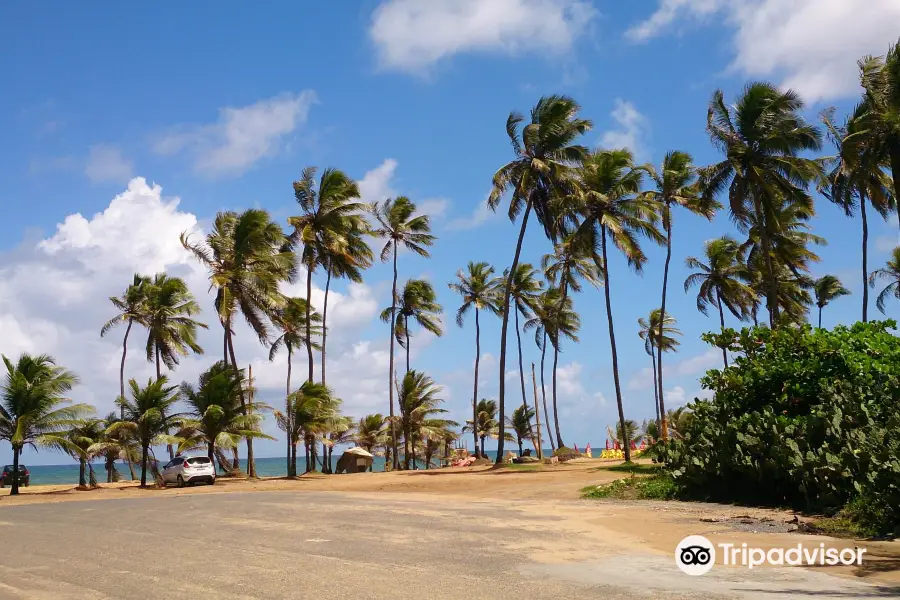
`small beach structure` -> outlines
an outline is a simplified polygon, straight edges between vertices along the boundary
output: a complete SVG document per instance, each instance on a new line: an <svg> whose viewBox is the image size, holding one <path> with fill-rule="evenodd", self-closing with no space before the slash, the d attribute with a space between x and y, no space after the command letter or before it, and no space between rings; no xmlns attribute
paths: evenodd
<svg viewBox="0 0 900 600"><path fill-rule="evenodd" d="M365 472L371 468L374 461L374 455L360 447L354 447L345 451L338 460L335 473L358 473Z"/></svg>

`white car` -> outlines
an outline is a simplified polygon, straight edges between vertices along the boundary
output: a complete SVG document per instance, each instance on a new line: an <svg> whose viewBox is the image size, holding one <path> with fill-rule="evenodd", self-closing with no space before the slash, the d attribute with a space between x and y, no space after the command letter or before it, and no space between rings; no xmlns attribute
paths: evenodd
<svg viewBox="0 0 900 600"><path fill-rule="evenodd" d="M188 457L178 456L164 465L161 472L162 479L166 484L173 483L180 487L202 481L211 485L215 483L216 475L214 464L207 456Z"/></svg>

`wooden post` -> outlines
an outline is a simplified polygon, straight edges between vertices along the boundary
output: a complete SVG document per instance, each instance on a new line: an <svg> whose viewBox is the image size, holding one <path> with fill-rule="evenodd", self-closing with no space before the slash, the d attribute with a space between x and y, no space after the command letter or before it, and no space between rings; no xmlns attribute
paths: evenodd
<svg viewBox="0 0 900 600"><path fill-rule="evenodd" d="M534 398L536 418L537 434L537 452L539 460L543 460L541 432L540 415L536 385L535 368L534 361L531 365L532 374Z"/></svg>

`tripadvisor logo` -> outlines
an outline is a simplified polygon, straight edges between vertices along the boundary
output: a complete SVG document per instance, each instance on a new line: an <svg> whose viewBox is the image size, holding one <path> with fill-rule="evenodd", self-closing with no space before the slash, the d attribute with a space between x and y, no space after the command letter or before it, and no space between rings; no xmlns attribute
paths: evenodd
<svg viewBox="0 0 900 600"><path fill-rule="evenodd" d="M786 548L774 548L766 549L747 546L749 544L717 543L721 558L721 564L728 566L741 566L751 569L762 565L785 566L833 566L837 565L854 566L862 566L862 557L868 551L864 548L840 548L826 547L824 543L811 547L806 547L802 544ZM677 546L675 552L676 564L682 572L692 576L702 575L710 571L716 562L716 546L705 537L697 535L692 535L683 539Z"/></svg>

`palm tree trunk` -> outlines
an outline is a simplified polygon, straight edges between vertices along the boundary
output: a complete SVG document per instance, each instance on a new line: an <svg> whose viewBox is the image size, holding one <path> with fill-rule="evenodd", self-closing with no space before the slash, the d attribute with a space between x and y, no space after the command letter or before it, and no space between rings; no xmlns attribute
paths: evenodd
<svg viewBox="0 0 900 600"><path fill-rule="evenodd" d="M720 315L720 326L723 334L725 329L724 313L722 305L721 296L718 289L716 293L717 303ZM727 349L723 345L722 350L725 368L728 368L728 364Z"/></svg>
<svg viewBox="0 0 900 600"><path fill-rule="evenodd" d="M518 307L515 307L515 323L518 351L518 357L520 380L522 396L523 406L527 414L527 409L526 390L525 385L523 363L521 338L519 324L519 312Z"/></svg>
<svg viewBox="0 0 900 600"><path fill-rule="evenodd" d="M13 446L13 475L10 495L19 495L19 459L21 448Z"/></svg>
<svg viewBox="0 0 900 600"><path fill-rule="evenodd" d="M499 388L498 411L499 431L496 464L502 464L503 458L505 427L505 377L507 338L511 290L513 278L518 265L529 216L532 209L532 204L529 198L525 210L513 260L508 275L504 292L504 301L502 317L499 374Z"/></svg>
<svg viewBox="0 0 900 600"><path fill-rule="evenodd" d="M659 328L659 339L662 340L666 315L666 310L667 282L672 250L672 236L671 207L667 206L664 209L664 218L666 226L666 234L667 250L664 268L664 273L662 291L660 323ZM665 409L663 375L663 348L661 343L657 345L656 368L658 372L658 389L657 394L659 411L661 422L660 428L663 441L668 440L668 427Z"/></svg>
<svg viewBox="0 0 900 600"><path fill-rule="evenodd" d="M122 403L120 406L120 419L124 420L124 404L125 396L124 373L127 351L127 342L133 323L133 319L129 319L125 334L123 341L123 345L122 356L120 366L120 400Z"/></svg>
<svg viewBox="0 0 900 600"><path fill-rule="evenodd" d="M129 451L126 449L125 451L126 461L130 474L130 480L133 481L136 479L135 475L133 462L130 455Z"/></svg>
<svg viewBox="0 0 900 600"><path fill-rule="evenodd" d="M476 357L474 373L474 385L472 405L473 409L473 429L474 451L476 458L479 456L479 451L477 429L476 425L478 421L477 409L478 387L479 368L480 358L480 334L479 311L476 305L475 310L476 334Z"/></svg>
<svg viewBox="0 0 900 600"><path fill-rule="evenodd" d="M286 471L287 476L290 477L297 475L292 471L291 452L291 437L290 432L292 429L292 413L290 397L291 377L292 365L291 367L292 350L290 344L286 344L288 353L285 412L286 424L286 458L287 462Z"/></svg>
<svg viewBox="0 0 900 600"><path fill-rule="evenodd" d="M324 299L323 307L322 326L321 362L321 381L324 385L326 381L325 375L326 357L326 346L327 328L326 324L327 318L327 313L328 299L332 274L330 264L327 270L327 275Z"/></svg>
<svg viewBox="0 0 900 600"><path fill-rule="evenodd" d="M486 435L482 435L480 438L481 446L481 451L480 449L481 455L482 457L486 458L486 456L484 448L485 440Z"/></svg>
<svg viewBox="0 0 900 600"><path fill-rule="evenodd" d="M410 458L411 454L410 449L410 436L408 427L404 427L404 466L405 470L410 470Z"/></svg>
<svg viewBox="0 0 900 600"><path fill-rule="evenodd" d="M228 326L223 322L223 361L226 366L228 365L228 335L229 331L228 330Z"/></svg>
<svg viewBox="0 0 900 600"><path fill-rule="evenodd" d="M862 300L863 304L862 309L862 321L867 323L868 291L867 254L868 228L866 209L866 199L865 194L860 193L860 203L862 227L862 262L863 284Z"/></svg>
<svg viewBox="0 0 900 600"><path fill-rule="evenodd" d="M656 423L658 428L661 429L662 425L662 421L659 397L659 390L657 386L658 378L656 357L653 352L654 346L651 344L651 356L653 371L654 397L655 401Z"/></svg>
<svg viewBox="0 0 900 600"><path fill-rule="evenodd" d="M83 458L79 458L79 487L86 487L87 483L85 475L86 467L85 461Z"/></svg>
<svg viewBox="0 0 900 600"><path fill-rule="evenodd" d="M890 160L894 186L894 199L900 199L900 179L896 174L900 173L900 140L895 136L887 142L888 152ZM900 224L900 201L898 201L897 206L898 224Z"/></svg>
<svg viewBox="0 0 900 600"><path fill-rule="evenodd" d="M818 328L821 329L822 327L822 307L823 309L822 305L818 306Z"/></svg>
<svg viewBox="0 0 900 600"><path fill-rule="evenodd" d="M623 434L627 431L619 378L617 349L616 345L612 312L611 308L610 287L609 266L607 254L607 242L606 229L605 226L601 228L601 244L603 259L604 288L611 348L614 380L618 412ZM624 455L626 463L631 461L631 453L630 444L624 443Z"/></svg>
<svg viewBox="0 0 900 600"><path fill-rule="evenodd" d="M552 451L556 451L556 446L554 441L550 423L550 416L548 411L548 407L546 399L545 381L544 374L545 370L544 365L545 365L546 343L547 339L546 330L544 330L543 337L541 359L541 389L545 422L545 426L547 430L548 436Z"/></svg>
<svg viewBox="0 0 900 600"><path fill-rule="evenodd" d="M292 476L296 477L297 473L297 440L291 438L290 447L291 473L293 474Z"/></svg>
<svg viewBox="0 0 900 600"><path fill-rule="evenodd" d="M306 289L307 293L306 316L306 344L308 356L308 381L312 382L314 378L314 361L311 341L311 325L310 321L311 315L311 298L312 276L312 267L307 264L307 276Z"/></svg>
<svg viewBox="0 0 900 600"><path fill-rule="evenodd" d="M147 456L148 450L148 446L142 444L141 469L141 487L145 487L146 485Z"/></svg>
<svg viewBox="0 0 900 600"><path fill-rule="evenodd" d="M552 383L551 387L552 403L554 410L554 423L557 442L557 447L560 448L564 447L564 443L561 437L561 433L558 416L557 393L557 378L558 358L559 352L558 345L554 345L554 355L552 371ZM558 336L557 338L557 344L559 343Z"/></svg>
<svg viewBox="0 0 900 600"><path fill-rule="evenodd" d="M406 373L410 373L410 341L408 323L408 317L405 316L404 319L405 332L406 346Z"/></svg>
<svg viewBox="0 0 900 600"><path fill-rule="evenodd" d="M327 445L323 438L322 447L322 473L324 474L329 473L328 468L327 469L328 464L327 460L328 452Z"/></svg>
<svg viewBox="0 0 900 600"><path fill-rule="evenodd" d="M214 442L208 442L207 446L208 456L209 459L212 464L214 464L215 454L215 446Z"/></svg>
<svg viewBox="0 0 900 600"><path fill-rule="evenodd" d="M770 328L774 329L778 319L779 310L777 292L777 282L775 277L773 263L771 255L771 243L769 237L768 222L763 211L760 199L754 196L754 206L757 217L761 220L762 227L760 227L760 239L765 261L767 281L765 283L767 290L767 308L769 315Z"/></svg>
<svg viewBox="0 0 900 600"><path fill-rule="evenodd" d="M248 478L252 478L256 477L253 449L253 438L246 438L247 452L247 474ZM235 377L240 378L240 369L238 368L233 346L233 337L231 333L230 323L228 329L228 345L231 362ZM243 386L239 386L239 392L243 415L248 417L249 411L244 393ZM239 469L239 463L235 455L236 462ZM238 451L235 447L235 453Z"/></svg>
<svg viewBox="0 0 900 600"><path fill-rule="evenodd" d="M396 242L393 245L393 274L390 337L389 368L389 413L391 421L392 455L392 468L397 471L400 468L396 427L394 420L394 347L396 311L397 291L397 247Z"/></svg>
<svg viewBox="0 0 900 600"><path fill-rule="evenodd" d="M161 379L160 352L159 344L156 344L155 351L156 374L157 382ZM166 447L170 460L174 459L174 452L172 444L167 444ZM167 436L169 432L167 428L166 432Z"/></svg>
<svg viewBox="0 0 900 600"><path fill-rule="evenodd" d="M522 438L518 438L518 453L519 457L522 457L523 453L523 449Z"/></svg>

